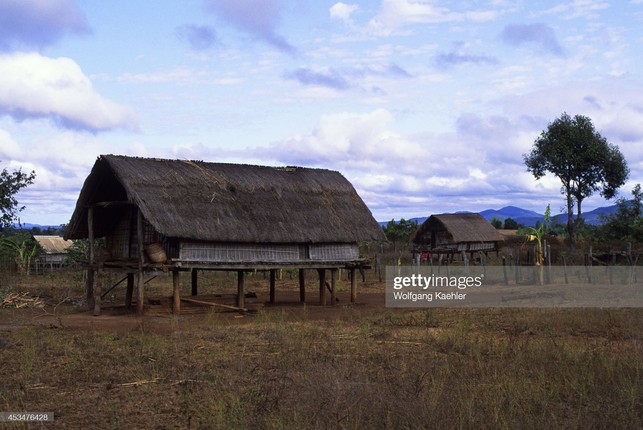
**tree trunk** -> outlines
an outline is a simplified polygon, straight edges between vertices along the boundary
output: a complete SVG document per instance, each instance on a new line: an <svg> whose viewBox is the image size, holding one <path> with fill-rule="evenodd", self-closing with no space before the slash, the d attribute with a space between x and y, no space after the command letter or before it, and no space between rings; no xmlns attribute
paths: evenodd
<svg viewBox="0 0 643 430"><path fill-rule="evenodd" d="M576 223L576 227L580 227L583 223L581 208L581 201L578 197L577 200L577 210Z"/></svg>
<svg viewBox="0 0 643 430"><path fill-rule="evenodd" d="M575 233L573 215L573 201L571 193L569 189L566 190L567 198L567 231L569 235L569 250L574 252L575 248Z"/></svg>

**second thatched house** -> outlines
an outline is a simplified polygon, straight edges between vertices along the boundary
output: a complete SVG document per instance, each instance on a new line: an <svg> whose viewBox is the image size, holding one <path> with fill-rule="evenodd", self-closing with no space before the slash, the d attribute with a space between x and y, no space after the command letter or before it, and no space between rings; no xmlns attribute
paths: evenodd
<svg viewBox="0 0 643 430"><path fill-rule="evenodd" d="M67 257L67 252L73 243L60 236L48 235L34 235L33 238L39 245L42 251L35 259L36 270L38 271L40 267L48 267L53 270L54 267L61 267L65 264Z"/></svg>
<svg viewBox="0 0 643 430"><path fill-rule="evenodd" d="M242 306L243 274L246 270L292 268L320 270L320 284L326 269L346 268L353 270L368 263L359 254L359 243L363 241L386 241L382 230L352 186L338 171L295 167L272 167L103 155L96 162L82 189L66 236L73 239L106 237L107 251L101 258L91 256L89 265L92 269L105 268L139 274L139 306L142 311L142 272L160 268L171 270L177 277L180 270L235 270L240 276L238 305ZM178 307L178 292L175 286L175 307ZM320 287L320 301L324 302L323 291ZM271 300L275 297L271 281Z"/></svg>
<svg viewBox="0 0 643 430"><path fill-rule="evenodd" d="M410 239L416 250L423 252L430 252L444 254L467 253L497 251L500 244L504 239L498 232L484 217L476 213L465 213L461 214L445 214L431 215L416 231Z"/></svg>

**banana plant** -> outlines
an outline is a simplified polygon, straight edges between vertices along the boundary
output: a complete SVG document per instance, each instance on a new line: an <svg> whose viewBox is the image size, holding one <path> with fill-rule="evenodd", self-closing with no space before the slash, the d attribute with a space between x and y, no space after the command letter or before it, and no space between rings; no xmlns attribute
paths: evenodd
<svg viewBox="0 0 643 430"><path fill-rule="evenodd" d="M0 245L14 254L15 261L18 267L19 273L23 275L29 275L32 260L39 250L39 246L37 242L26 239L21 241L17 239L7 238L0 238Z"/></svg>
<svg viewBox="0 0 643 430"><path fill-rule="evenodd" d="M551 211L549 203L545 210L543 221L538 227L526 227L519 232L527 237L528 241L536 241L536 251L537 265L540 266L540 280L541 286L544 282L544 257L543 240L544 236L547 232L550 221Z"/></svg>

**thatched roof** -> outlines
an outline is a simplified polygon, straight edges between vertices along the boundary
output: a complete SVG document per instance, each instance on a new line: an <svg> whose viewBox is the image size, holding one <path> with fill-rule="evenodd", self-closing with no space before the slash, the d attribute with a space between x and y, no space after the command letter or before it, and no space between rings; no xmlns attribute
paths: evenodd
<svg viewBox="0 0 643 430"><path fill-rule="evenodd" d="M411 242L418 243L431 243L431 232L447 232L452 238L454 243L465 243L496 242L504 240L498 231L483 217L477 213L466 213L462 214L445 214L431 215L417 230L412 237Z"/></svg>
<svg viewBox="0 0 643 430"><path fill-rule="evenodd" d="M34 235L33 237L38 243L43 250L47 254L57 254L66 253L68 248L72 245L72 242L64 239L64 238L59 236L45 235Z"/></svg>
<svg viewBox="0 0 643 430"><path fill-rule="evenodd" d="M351 184L337 171L295 167L273 167L104 155L98 158L82 189L67 234L69 238L84 238L88 236L87 211L90 206L97 207L94 224L96 238L108 234L118 213L135 205L140 209L145 219L160 233L168 237L223 242L277 243L352 242L386 240L382 230Z"/></svg>

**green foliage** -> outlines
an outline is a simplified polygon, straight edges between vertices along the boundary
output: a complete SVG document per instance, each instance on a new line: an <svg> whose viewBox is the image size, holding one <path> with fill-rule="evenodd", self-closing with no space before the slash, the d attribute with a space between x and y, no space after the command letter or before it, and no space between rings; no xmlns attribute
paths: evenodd
<svg viewBox="0 0 643 430"><path fill-rule="evenodd" d="M496 229L501 229L503 225L502 221L496 217L493 217L490 222L492 226Z"/></svg>
<svg viewBox="0 0 643 430"><path fill-rule="evenodd" d="M617 212L609 216L602 217L603 225L600 234L604 240L620 240L634 242L643 242L643 192L639 183L632 190L633 199L629 201L621 198L617 202Z"/></svg>
<svg viewBox="0 0 643 430"><path fill-rule="evenodd" d="M542 223L537 223L535 227L526 227L518 231L519 234L523 234L527 236L530 241L535 240L537 243L537 247L538 263L541 267L543 264L544 254L542 244L542 240L544 236L547 232L550 221L551 212L550 205L547 205Z"/></svg>
<svg viewBox="0 0 643 430"><path fill-rule="evenodd" d="M523 156L528 171L532 173L536 179L540 179L548 172L558 177L562 182L561 192L565 195L568 218L567 228L570 239L570 247L574 247L575 228L581 220L581 205L583 200L598 191L602 196L608 199L614 197L619 187L623 185L630 173L623 155L616 146L609 143L594 127L590 118L580 115L572 117L564 113L550 124L535 141L531 152ZM574 205L576 205L576 221L574 221Z"/></svg>
<svg viewBox="0 0 643 430"><path fill-rule="evenodd" d="M509 230L516 230L522 227L518 222L511 218L507 218L504 220L504 224L503 228Z"/></svg>
<svg viewBox="0 0 643 430"><path fill-rule="evenodd" d="M18 268L19 273L25 275L29 275L32 260L42 250L38 243L26 232L19 231L19 232L11 236L0 238L0 252L13 258Z"/></svg>
<svg viewBox="0 0 643 430"><path fill-rule="evenodd" d="M0 229L6 228L12 225L17 219L17 214L25 207L19 207L15 195L23 188L33 183L35 176L35 172L25 173L20 169L16 171L10 172L4 169L0 173Z"/></svg>
<svg viewBox="0 0 643 430"><path fill-rule="evenodd" d="M410 220L406 220L402 217L399 222L395 222L393 219L387 223L388 224L382 228L388 240L392 242L404 242L408 241L410 237L415 231L418 227L417 221Z"/></svg>

